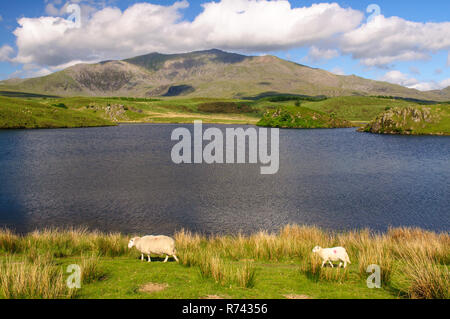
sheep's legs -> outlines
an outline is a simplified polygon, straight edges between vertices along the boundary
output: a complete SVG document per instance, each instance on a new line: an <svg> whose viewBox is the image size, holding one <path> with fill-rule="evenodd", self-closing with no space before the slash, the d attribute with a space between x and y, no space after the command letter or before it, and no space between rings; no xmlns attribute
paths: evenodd
<svg viewBox="0 0 450 319"><path fill-rule="evenodd" d="M148 256L148 261L150 264L151 260L151 256L150 255L146 255Z"/></svg>
<svg viewBox="0 0 450 319"><path fill-rule="evenodd" d="M165 264L168 260L169 256L167 254L165 259L164 262Z"/></svg>
<svg viewBox="0 0 450 319"><path fill-rule="evenodd" d="M341 262L340 261L339 268L342 268L343 263ZM345 267L344 266L344 268L345 268Z"/></svg>
<svg viewBox="0 0 450 319"><path fill-rule="evenodd" d="M330 260L328 261L332 268L334 268L334 265L333 264Z"/></svg>
<svg viewBox="0 0 450 319"><path fill-rule="evenodd" d="M176 255L172 255L176 261L176 262L180 262L179 261Z"/></svg>
<svg viewBox="0 0 450 319"><path fill-rule="evenodd" d="M326 262L327 261L323 261L321 268L323 268Z"/></svg>
<svg viewBox="0 0 450 319"><path fill-rule="evenodd" d="M141 261L144 261L144 254L141 254Z"/></svg>

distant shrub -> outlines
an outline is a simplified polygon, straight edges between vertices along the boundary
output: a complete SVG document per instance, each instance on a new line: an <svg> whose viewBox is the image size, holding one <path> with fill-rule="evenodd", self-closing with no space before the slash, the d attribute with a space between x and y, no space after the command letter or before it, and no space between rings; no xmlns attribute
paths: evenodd
<svg viewBox="0 0 450 319"><path fill-rule="evenodd" d="M208 113L252 113L256 111L252 108L252 107L247 104L244 104L232 102L210 102L208 103L204 103L199 105L198 107L198 111Z"/></svg>
<svg viewBox="0 0 450 319"><path fill-rule="evenodd" d="M63 103L59 103L57 104L53 104L52 106L60 108L67 109L68 107Z"/></svg>

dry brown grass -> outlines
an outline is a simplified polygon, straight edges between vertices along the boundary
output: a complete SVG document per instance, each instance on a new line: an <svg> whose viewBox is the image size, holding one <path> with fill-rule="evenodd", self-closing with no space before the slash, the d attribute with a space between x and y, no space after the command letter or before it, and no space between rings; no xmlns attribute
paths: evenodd
<svg viewBox="0 0 450 319"><path fill-rule="evenodd" d="M312 299L311 297L307 295L292 294L288 294L283 296L287 299L294 300L303 300Z"/></svg>
<svg viewBox="0 0 450 319"><path fill-rule="evenodd" d="M0 251L11 253L11 254L20 252L21 248L20 244L19 237L9 230L7 229L0 229Z"/></svg>
<svg viewBox="0 0 450 319"><path fill-rule="evenodd" d="M227 299L227 298L219 296L220 295L208 295L202 298L199 299L210 300L220 300Z"/></svg>
<svg viewBox="0 0 450 319"><path fill-rule="evenodd" d="M429 257L422 251L416 251L410 250L402 252L402 259L405 263L404 272L408 285L407 292L410 297L416 299L450 299L450 273L448 267L430 261Z"/></svg>
<svg viewBox="0 0 450 319"><path fill-rule="evenodd" d="M8 257L0 263L0 297L10 299L50 299L71 298L75 296L75 291L68 288L64 279L62 268L54 266L46 259L35 259L32 263L27 260L20 260Z"/></svg>
<svg viewBox="0 0 450 319"><path fill-rule="evenodd" d="M169 285L167 284L152 283L148 283L143 285L139 288L140 293L141 292L146 293L154 293L163 291L168 288Z"/></svg>

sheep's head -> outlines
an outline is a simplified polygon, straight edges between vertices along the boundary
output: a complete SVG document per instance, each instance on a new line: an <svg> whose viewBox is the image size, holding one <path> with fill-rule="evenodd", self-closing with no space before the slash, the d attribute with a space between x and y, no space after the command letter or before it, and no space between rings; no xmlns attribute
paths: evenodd
<svg viewBox="0 0 450 319"><path fill-rule="evenodd" d="M135 240L139 237L135 237L133 238L129 241L128 248L130 249L134 247L135 243Z"/></svg>
<svg viewBox="0 0 450 319"><path fill-rule="evenodd" d="M313 247L315 248L311 251L314 253L315 253L319 252L322 248L319 246L315 246L317 247Z"/></svg>

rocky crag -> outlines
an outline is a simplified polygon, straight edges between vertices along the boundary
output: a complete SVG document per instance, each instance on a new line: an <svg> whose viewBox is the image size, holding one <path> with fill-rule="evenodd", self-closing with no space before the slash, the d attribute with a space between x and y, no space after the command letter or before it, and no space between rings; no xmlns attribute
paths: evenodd
<svg viewBox="0 0 450 319"><path fill-rule="evenodd" d="M450 135L450 122L449 105L435 105L437 106L421 107L399 107L388 109L371 122L359 131L380 134L424 135Z"/></svg>

